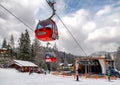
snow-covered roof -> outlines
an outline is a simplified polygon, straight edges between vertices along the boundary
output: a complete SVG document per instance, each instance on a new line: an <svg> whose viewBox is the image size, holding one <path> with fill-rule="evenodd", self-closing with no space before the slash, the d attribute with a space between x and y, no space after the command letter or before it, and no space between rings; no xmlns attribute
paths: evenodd
<svg viewBox="0 0 120 85"><path fill-rule="evenodd" d="M19 65L20 66L28 66L39 67L33 63L28 61L18 60L14 60L15 64Z"/></svg>
<svg viewBox="0 0 120 85"><path fill-rule="evenodd" d="M74 64L68 64L68 66L72 66Z"/></svg>
<svg viewBox="0 0 120 85"><path fill-rule="evenodd" d="M59 66L65 65L64 64L64 63L60 63ZM68 66L72 66L74 64L67 64Z"/></svg>
<svg viewBox="0 0 120 85"><path fill-rule="evenodd" d="M65 65L64 64L64 63L60 63L59 66Z"/></svg>

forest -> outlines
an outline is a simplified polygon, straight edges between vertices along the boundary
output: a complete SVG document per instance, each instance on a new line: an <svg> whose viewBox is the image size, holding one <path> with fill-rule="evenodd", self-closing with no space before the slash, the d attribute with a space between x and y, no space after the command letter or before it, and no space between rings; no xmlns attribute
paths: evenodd
<svg viewBox="0 0 120 85"><path fill-rule="evenodd" d="M73 64L75 62L75 58L76 56L69 53L64 52L60 51L58 51L56 43L53 47L48 47L50 46L46 47L42 46L40 41L39 40L35 38L33 42L30 40L30 36L28 30L26 29L24 33L21 33L20 38L18 40L18 45L16 48L14 40L14 35L12 35L11 34L10 39L8 42L5 37L3 40L2 45L2 46L0 47L5 48L7 49L6 53L2 54L0 54L0 56L3 56L4 58L5 59L1 59L0 62L0 63L4 64L8 64L6 63L11 61L9 60L17 59L21 60L30 61L34 63L40 67L42 68L46 68L46 64L45 66L46 63L44 57L46 52L54 52L56 56L57 60L56 62L52 63L53 64L52 67L55 71L56 69L56 68L60 63L64 63L66 62L68 64ZM50 44L49 42L46 44Z"/></svg>

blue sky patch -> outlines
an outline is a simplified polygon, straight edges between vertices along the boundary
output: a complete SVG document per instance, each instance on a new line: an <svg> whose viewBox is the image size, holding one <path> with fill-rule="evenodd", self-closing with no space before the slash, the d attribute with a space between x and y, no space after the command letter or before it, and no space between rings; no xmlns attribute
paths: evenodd
<svg viewBox="0 0 120 85"><path fill-rule="evenodd" d="M94 13L101 9L102 8L106 5L111 5L116 3L120 1L118 0L65 0L66 5L65 12L66 13L70 13L76 11L80 9L85 9L89 10L93 13Z"/></svg>

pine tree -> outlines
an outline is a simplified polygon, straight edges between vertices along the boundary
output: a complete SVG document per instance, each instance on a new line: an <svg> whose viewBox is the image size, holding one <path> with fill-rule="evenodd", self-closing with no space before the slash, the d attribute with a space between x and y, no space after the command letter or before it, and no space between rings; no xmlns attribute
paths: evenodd
<svg viewBox="0 0 120 85"><path fill-rule="evenodd" d="M8 52L11 57L14 57L15 52L13 51L15 50L14 43L14 38L12 34L11 33L10 41L8 45L8 48L9 52Z"/></svg>
<svg viewBox="0 0 120 85"><path fill-rule="evenodd" d="M19 52L18 50L19 57L18 58L23 60L27 60L30 61L31 60L30 49L31 45L30 47L30 39L28 31L26 29L25 33L22 33L20 38L19 41Z"/></svg>
<svg viewBox="0 0 120 85"><path fill-rule="evenodd" d="M24 43L23 45L24 41L24 35L25 34L21 33L21 37L19 39L18 43L19 45L17 55L18 53L18 55L17 59L23 59L24 57L22 56L24 56L23 52L25 51L23 51L24 47Z"/></svg>
<svg viewBox="0 0 120 85"><path fill-rule="evenodd" d="M46 67L45 66L44 58L43 55L44 55L43 51L42 46L40 46L41 43L35 38L33 43L32 46L31 52L32 50L31 54L32 52L32 58L37 65L42 68Z"/></svg>
<svg viewBox="0 0 120 85"><path fill-rule="evenodd" d="M35 62L35 54L34 49L34 45L32 43L31 48L31 61L34 62Z"/></svg>
<svg viewBox="0 0 120 85"><path fill-rule="evenodd" d="M14 39L13 34L11 34L10 41L10 43L9 43L13 51L14 49Z"/></svg>
<svg viewBox="0 0 120 85"><path fill-rule="evenodd" d="M13 55L12 50L10 45L8 44L6 48L7 50L6 55L7 53L7 57L13 57Z"/></svg>
<svg viewBox="0 0 120 85"><path fill-rule="evenodd" d="M7 48L7 42L5 38L4 38L2 46L2 48Z"/></svg>
<svg viewBox="0 0 120 85"><path fill-rule="evenodd" d="M39 41L35 38L33 44L32 42L31 51L32 58L34 61L34 62L38 59L34 59L37 57L36 56L40 55L40 45Z"/></svg>
<svg viewBox="0 0 120 85"><path fill-rule="evenodd" d="M30 41L30 37L27 29L26 28L24 36L25 40L24 38L25 43L24 41L25 48L24 46L25 52L25 54L26 60L30 60L31 61L30 48L31 46Z"/></svg>
<svg viewBox="0 0 120 85"><path fill-rule="evenodd" d="M59 54L56 43L55 43L53 47L52 52L54 52L56 56L55 56L57 60L56 62L52 63L51 62L51 67L52 69L50 70L56 70L59 65L60 61Z"/></svg>
<svg viewBox="0 0 120 85"><path fill-rule="evenodd" d="M115 59L115 66L117 70L120 70L120 47L118 47L118 48Z"/></svg>

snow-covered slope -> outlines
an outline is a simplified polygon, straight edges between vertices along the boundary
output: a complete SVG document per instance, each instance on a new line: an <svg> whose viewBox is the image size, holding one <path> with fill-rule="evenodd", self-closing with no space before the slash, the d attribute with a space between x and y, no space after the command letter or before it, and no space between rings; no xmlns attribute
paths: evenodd
<svg viewBox="0 0 120 85"><path fill-rule="evenodd" d="M120 80L119 79L117 80L113 80L110 82L109 82L105 79L92 79L80 78L79 81L75 81L74 77L73 76L71 77L55 76L50 74L45 75L43 74L38 74L34 73L31 75L28 74L30 73L21 73L16 70L12 69L1 69L0 67L0 85L118 85L120 84Z"/></svg>

